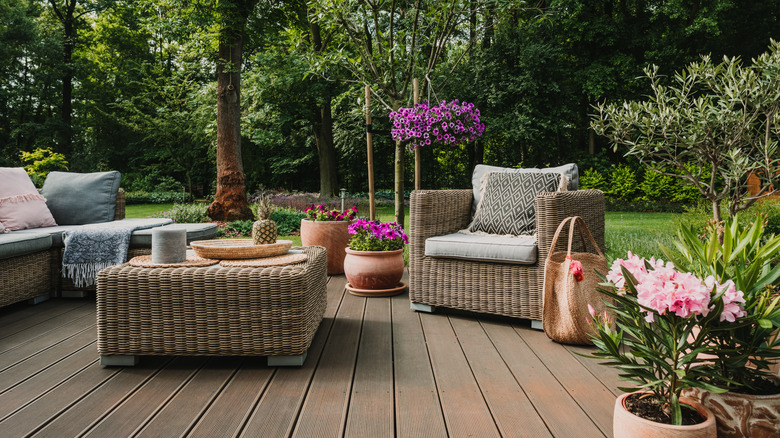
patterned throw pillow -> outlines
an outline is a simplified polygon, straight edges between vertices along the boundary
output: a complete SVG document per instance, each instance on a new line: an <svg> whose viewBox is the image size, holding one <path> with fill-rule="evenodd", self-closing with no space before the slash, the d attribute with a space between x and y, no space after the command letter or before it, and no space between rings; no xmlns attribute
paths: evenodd
<svg viewBox="0 0 780 438"><path fill-rule="evenodd" d="M558 190L562 174L552 173L507 173L491 172L486 175L486 180L483 186L483 195L474 218L468 230L472 232L482 231L489 234L508 235L529 235L535 233L535 198L539 192L554 192Z"/></svg>

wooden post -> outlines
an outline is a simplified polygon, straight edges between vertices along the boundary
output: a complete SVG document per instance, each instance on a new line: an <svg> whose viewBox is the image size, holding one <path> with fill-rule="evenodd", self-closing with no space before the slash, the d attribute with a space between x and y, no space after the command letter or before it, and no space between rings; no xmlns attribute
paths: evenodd
<svg viewBox="0 0 780 438"><path fill-rule="evenodd" d="M365 87L365 109L366 117L367 153L368 176L369 196L369 216L370 220L375 220L376 216L375 195L373 165L373 148L372 135L370 127L372 122L371 120L370 107L370 88L367 84Z"/></svg>
<svg viewBox="0 0 780 438"><path fill-rule="evenodd" d="M414 172L415 190L421 190L421 160L419 148L415 148L414 155ZM413 80L413 101L414 105L419 104L419 81L416 77Z"/></svg>

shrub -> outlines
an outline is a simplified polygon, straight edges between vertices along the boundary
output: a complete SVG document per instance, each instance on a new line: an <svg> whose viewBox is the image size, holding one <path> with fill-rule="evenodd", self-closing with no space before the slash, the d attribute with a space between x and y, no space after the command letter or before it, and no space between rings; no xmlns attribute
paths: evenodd
<svg viewBox="0 0 780 438"><path fill-rule="evenodd" d="M52 171L68 171L68 163L63 154L53 152L51 148L38 148L31 152L22 151L20 154L22 161L26 163L24 167L31 179L37 187L41 187L48 174Z"/></svg>
<svg viewBox="0 0 780 438"><path fill-rule="evenodd" d="M286 208L276 208L271 214L271 218L276 224L279 235L290 235L300 231L300 224L302 219L306 218L306 214L297 210Z"/></svg>
<svg viewBox="0 0 780 438"><path fill-rule="evenodd" d="M580 176L578 188L581 190L588 189L597 189L602 191L606 191L607 185L607 180L599 171L594 168L590 168L585 170L584 174Z"/></svg>
<svg viewBox="0 0 780 438"><path fill-rule="evenodd" d="M613 167L610 173L608 181L608 185L605 191L605 195L614 199L623 200L625 201L632 200L637 189L636 173L626 165L620 164Z"/></svg>
<svg viewBox="0 0 780 438"><path fill-rule="evenodd" d="M152 217L161 218L168 218L177 223L194 223L209 222L210 220L206 214L206 212L208 205L204 203L189 203L187 204L176 204L169 210L153 214Z"/></svg>
<svg viewBox="0 0 780 438"><path fill-rule="evenodd" d="M251 236L252 229L254 221L250 220L238 220L230 222L226 225L226 232L232 232L239 235L246 236Z"/></svg>
<svg viewBox="0 0 780 438"><path fill-rule="evenodd" d="M673 199L676 185L678 185L673 177L667 175L663 175L655 171L648 169L644 174L643 178L639 186L642 195L638 197L638 200L647 202L662 201L668 201Z"/></svg>
<svg viewBox="0 0 780 438"><path fill-rule="evenodd" d="M176 203L185 203L191 200L187 192L175 191L161 191L157 192L135 191L125 193L126 204L153 204Z"/></svg>

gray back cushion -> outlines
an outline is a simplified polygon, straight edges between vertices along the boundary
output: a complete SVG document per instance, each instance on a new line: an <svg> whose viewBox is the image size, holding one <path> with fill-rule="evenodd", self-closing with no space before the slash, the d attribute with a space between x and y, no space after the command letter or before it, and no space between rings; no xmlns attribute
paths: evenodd
<svg viewBox="0 0 780 438"><path fill-rule="evenodd" d="M112 221L114 217L116 198L121 180L121 174L117 171L87 173L55 172L49 173L40 192L46 199L46 203L58 225L77 225Z"/></svg>
<svg viewBox="0 0 780 438"><path fill-rule="evenodd" d="M481 181L484 175L489 172L516 173L555 173L565 175L568 181L567 189L570 191L577 190L579 178L578 167L574 162L560 166L548 168L507 168L480 164L475 166L472 177L473 200L471 213L473 218L477 207L481 198Z"/></svg>
<svg viewBox="0 0 780 438"><path fill-rule="evenodd" d="M491 172L487 176L483 190L483 196L474 218L468 230L472 232L481 232L500 235L531 235L536 231L535 210L535 200L538 193L543 192L557 192L561 177L561 173L513 173Z"/></svg>

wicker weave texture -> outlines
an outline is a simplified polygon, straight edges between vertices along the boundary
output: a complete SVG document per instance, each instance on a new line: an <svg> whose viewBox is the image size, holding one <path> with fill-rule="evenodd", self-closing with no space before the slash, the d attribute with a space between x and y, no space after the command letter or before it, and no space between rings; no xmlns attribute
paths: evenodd
<svg viewBox="0 0 780 438"><path fill-rule="evenodd" d="M228 268L216 266L196 268L136 268L126 264L102 270L98 276L97 305L98 350L101 355L175 355L256 356L301 355L308 349L324 314L326 303L326 255L323 247L302 248L308 256L308 261L296 265L261 268Z"/></svg>
<svg viewBox="0 0 780 438"><path fill-rule="evenodd" d="M120 188L117 193L115 209L115 213L114 220L121 220L125 218L126 210L126 203L125 194L124 190Z"/></svg>
<svg viewBox="0 0 780 438"><path fill-rule="evenodd" d="M472 190L433 190L412 192L410 211L410 250L409 261L410 283L409 288L410 300L417 303L528 319L541 320L543 312L543 266L554 234L560 221L569 216L577 215L584 218L599 245L604 248L604 194L597 190L587 190L567 192L542 193L537 196L537 211L538 263L531 265L508 264L428 257L424 256L424 245L427 238L456 232L469 224Z"/></svg>
<svg viewBox="0 0 780 438"><path fill-rule="evenodd" d="M50 263L49 259L50 254L47 250L35 253L0 260L0 306L4 306L40 296L49 294L52 288L51 277L49 269Z"/></svg>

